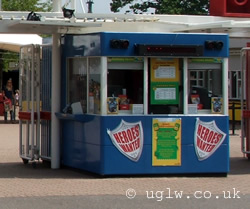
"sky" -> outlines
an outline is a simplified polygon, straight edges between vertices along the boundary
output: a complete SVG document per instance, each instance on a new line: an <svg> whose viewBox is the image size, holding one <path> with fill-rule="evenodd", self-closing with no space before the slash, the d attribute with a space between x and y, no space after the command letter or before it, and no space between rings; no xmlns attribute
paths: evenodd
<svg viewBox="0 0 250 209"><path fill-rule="evenodd" d="M113 1L109 0L92 0L94 1L93 8L93 13L111 13L110 8L110 3Z"/></svg>
<svg viewBox="0 0 250 209"><path fill-rule="evenodd" d="M114 13L110 11L110 2L111 4L112 0L92 0L94 3L92 7L93 13L102 14L107 14ZM80 1L81 3L82 1L82 5L84 5L85 10L86 14L88 11L88 7L86 3L89 0L75 0L76 2L76 11L81 13L82 11L83 13L81 5ZM125 14L126 11L129 10L129 5L127 5L118 12L118 14ZM65 2L70 2L74 0L61 0L62 4L65 4ZM136 2L140 3L144 0L136 0L138 1L134 1L134 3ZM154 10L152 9L147 13L154 13ZM44 1L46 0L41 0Z"/></svg>
<svg viewBox="0 0 250 209"><path fill-rule="evenodd" d="M107 14L108 13L113 13L110 10L110 2L111 4L112 0L93 0L94 3L92 7L93 13L103 13ZM76 0L77 13L78 12L83 12L82 9L80 2L81 1L84 6L86 14L88 11L86 1L87 3L87 0ZM65 2L69 2L69 0L61 0L62 4L67 3Z"/></svg>
<svg viewBox="0 0 250 209"><path fill-rule="evenodd" d="M94 3L92 7L93 13L103 14L107 14L114 13L110 11L110 2L111 4L112 0L92 0ZM82 6L83 4L85 12L86 14L88 11L88 5L85 3L89 0L59 0L60 6L62 6L67 3L70 2L76 1L76 11L80 13L84 12L83 11ZM117 13L124 14L125 14L126 10L128 10L129 7L127 5L125 8L121 9L121 11ZM73 8L69 6L72 4L68 4L67 8L70 9L72 9ZM48 0L40 0L40 2L45 2Z"/></svg>

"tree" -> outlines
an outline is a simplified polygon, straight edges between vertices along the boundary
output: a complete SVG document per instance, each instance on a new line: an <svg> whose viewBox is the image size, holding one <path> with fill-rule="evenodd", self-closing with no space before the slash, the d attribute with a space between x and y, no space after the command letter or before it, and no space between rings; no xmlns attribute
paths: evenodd
<svg viewBox="0 0 250 209"><path fill-rule="evenodd" d="M46 2L44 2L40 3L39 0L2 0L2 10L5 11L33 11L37 12L42 11L51 11L52 9L52 0L46 0ZM19 53L2 50L0 48L0 88L2 85L2 71L8 71L9 69L9 62L18 63L19 59Z"/></svg>
<svg viewBox="0 0 250 209"><path fill-rule="evenodd" d="M2 10L7 11L51 11L52 7L52 0L47 0L46 2L40 3L39 0L2 0Z"/></svg>
<svg viewBox="0 0 250 209"><path fill-rule="evenodd" d="M26 1L20 0L2 0L2 10L5 11L47 11L51 11L52 9L52 0L47 0L46 2L40 3L39 0L24 0ZM18 58L17 53L13 52L9 52L5 53L1 52L3 53L0 53L0 56L2 60L2 64L1 62L0 65L4 70L8 70L10 61L17 62L18 62Z"/></svg>
<svg viewBox="0 0 250 209"><path fill-rule="evenodd" d="M154 1L150 0L141 1L143 2L139 4L137 0L113 0L110 4L111 11L115 12L119 12L120 10L121 9L128 5L130 10L125 12L132 12L136 14L140 13L147 12L151 9L155 10L155 14L177 14L198 15L204 15L208 14L209 10L209 0L152 0Z"/></svg>

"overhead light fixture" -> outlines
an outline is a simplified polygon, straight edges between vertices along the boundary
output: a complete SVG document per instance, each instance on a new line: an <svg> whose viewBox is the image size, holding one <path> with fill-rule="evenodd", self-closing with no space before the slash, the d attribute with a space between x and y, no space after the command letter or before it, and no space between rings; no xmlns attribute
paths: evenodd
<svg viewBox="0 0 250 209"><path fill-rule="evenodd" d="M32 21L41 21L41 15L36 13L32 11L28 14L27 19L27 20Z"/></svg>
<svg viewBox="0 0 250 209"><path fill-rule="evenodd" d="M73 15L74 17L74 12L75 10L65 8L65 7L62 8L63 14L63 16L66 18L72 18Z"/></svg>

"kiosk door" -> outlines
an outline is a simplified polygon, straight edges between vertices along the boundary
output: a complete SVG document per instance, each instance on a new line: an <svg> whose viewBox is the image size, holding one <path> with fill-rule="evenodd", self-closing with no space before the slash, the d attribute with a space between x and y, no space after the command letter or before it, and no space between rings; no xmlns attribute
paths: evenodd
<svg viewBox="0 0 250 209"><path fill-rule="evenodd" d="M28 45L22 47L20 53L20 74L19 78L20 100L19 104L20 108L19 116L20 132L20 156L25 164L30 160L33 161L39 159L40 141L40 46L36 45Z"/></svg>

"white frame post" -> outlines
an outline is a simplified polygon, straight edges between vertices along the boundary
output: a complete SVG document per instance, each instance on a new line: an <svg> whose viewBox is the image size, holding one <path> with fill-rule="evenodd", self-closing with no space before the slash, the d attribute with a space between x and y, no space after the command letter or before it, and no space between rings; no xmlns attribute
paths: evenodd
<svg viewBox="0 0 250 209"><path fill-rule="evenodd" d="M183 111L184 115L187 115L188 113L188 97L189 93L188 76L188 58L184 58L183 61L184 61L183 64Z"/></svg>
<svg viewBox="0 0 250 209"><path fill-rule="evenodd" d="M57 118L55 114L56 112L60 112L60 97L61 91L60 82L61 76L60 55L60 34L53 34L52 58L52 78L51 105L51 167L52 169L56 169L60 168L60 122L58 118Z"/></svg>
<svg viewBox="0 0 250 209"><path fill-rule="evenodd" d="M223 100L223 114L225 115L229 115L228 107L229 109L228 103L228 58L224 58L222 64L222 76L223 80L222 83L223 87L222 85L223 98L224 102ZM227 98L227 101L224 100L226 100Z"/></svg>

